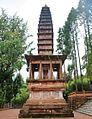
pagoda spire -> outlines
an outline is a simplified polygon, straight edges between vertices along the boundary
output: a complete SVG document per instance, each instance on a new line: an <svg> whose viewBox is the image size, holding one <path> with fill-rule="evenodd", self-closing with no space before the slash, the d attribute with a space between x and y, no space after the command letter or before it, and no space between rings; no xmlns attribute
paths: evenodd
<svg viewBox="0 0 92 119"><path fill-rule="evenodd" d="M53 27L51 14L50 9L46 4L43 8L42 6L40 17L39 19L38 30L38 54L41 55L49 55L53 54Z"/></svg>

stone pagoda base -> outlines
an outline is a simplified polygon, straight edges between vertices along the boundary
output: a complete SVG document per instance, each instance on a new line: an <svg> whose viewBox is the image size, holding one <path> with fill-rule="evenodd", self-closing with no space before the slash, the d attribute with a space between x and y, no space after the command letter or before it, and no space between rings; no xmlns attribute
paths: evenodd
<svg viewBox="0 0 92 119"><path fill-rule="evenodd" d="M63 97L63 93L62 93L64 89L64 82L61 80L44 80L40 81L40 80L38 81L30 81L28 84L29 89L31 92L31 94L29 98L20 111L19 117L22 118L26 118L30 117L35 118L42 118L59 117L72 117L74 116L68 105L64 99Z"/></svg>
<svg viewBox="0 0 92 119"><path fill-rule="evenodd" d="M72 117L74 116L72 112L69 108L67 103L63 100L57 100L53 99L55 100L51 99L53 100L41 100L43 101L39 100L28 100L27 102L20 111L19 117L22 118L26 118L30 117L35 118L43 118L58 117Z"/></svg>

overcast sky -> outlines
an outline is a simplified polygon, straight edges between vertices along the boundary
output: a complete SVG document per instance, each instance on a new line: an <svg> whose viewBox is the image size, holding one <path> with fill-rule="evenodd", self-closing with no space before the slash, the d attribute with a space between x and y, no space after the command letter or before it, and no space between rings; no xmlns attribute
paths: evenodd
<svg viewBox="0 0 92 119"><path fill-rule="evenodd" d="M54 52L56 49L55 45L56 45L57 34L59 27L62 27L63 26L72 7L76 8L78 5L79 0L0 0L0 8L1 8L5 9L8 14L11 15L15 15L13 14L18 13L16 14L25 20L23 21L27 21L28 23L28 25L29 33L33 35L33 36L29 41L29 43L32 39L34 41L33 45L36 49L34 52L36 55L37 53L37 30L38 26L39 16L41 11L42 5L43 7L46 3L48 7L49 6L51 11L54 28ZM24 69L25 71L25 68Z"/></svg>

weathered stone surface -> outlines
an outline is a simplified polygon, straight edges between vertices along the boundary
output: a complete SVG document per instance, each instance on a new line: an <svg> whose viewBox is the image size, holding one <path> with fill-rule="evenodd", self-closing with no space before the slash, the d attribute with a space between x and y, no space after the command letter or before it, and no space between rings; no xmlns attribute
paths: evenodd
<svg viewBox="0 0 92 119"><path fill-rule="evenodd" d="M71 105L71 108L74 110L81 106L83 104L89 99L92 99L92 91L84 91L82 92L74 92L69 95L68 100L69 105Z"/></svg>
<svg viewBox="0 0 92 119"><path fill-rule="evenodd" d="M71 110L66 102L63 98L62 91L62 87L57 90L51 90L52 88L52 86L48 86L48 85L55 85L58 89L58 85L61 85L59 84L63 85L62 84L62 82L59 82L57 79L57 83L55 80L54 84L53 83L53 81L49 83L51 84L48 83L49 81L43 82L45 81L40 82L40 80L38 83L32 82L32 84L30 86L30 90L33 89L32 87L38 88L38 85L47 85L47 89L48 87L49 89L49 91L45 90L43 90L44 86L41 91L40 89L39 92L37 89L36 91L32 90L32 92L29 98L26 103L20 111L20 113L19 117L43 117L41 118L49 117L47 118L52 117L64 117L62 116L68 117L73 116L73 114Z"/></svg>
<svg viewBox="0 0 92 119"><path fill-rule="evenodd" d="M59 90L59 91L62 90L62 92L65 88L65 86L64 81L60 80L55 81L57 80L37 80L39 81L35 80L37 81L31 80L30 81L28 84L28 86L29 90L34 91L49 91L52 90L52 91L56 90L54 91Z"/></svg>
<svg viewBox="0 0 92 119"><path fill-rule="evenodd" d="M41 100L44 99L42 100L47 99L49 99L47 100L52 99L63 99L63 93L60 91L56 91L58 90L54 91L42 91L36 92L38 91L33 92L32 90L31 95L31 99L33 99L38 100L36 99Z"/></svg>
<svg viewBox="0 0 92 119"><path fill-rule="evenodd" d="M29 98L23 107L20 111L19 117L27 117L36 118L57 117L69 116L73 116L73 114L68 105L63 98L63 92L65 88L64 83L64 82L62 79L62 66L67 56L63 55L53 55L53 25L49 8L45 4L45 7L42 7L42 10L40 16L38 27L38 55L25 55L25 59L26 58L29 71L29 75L28 86L30 93L31 91ZM35 72L38 73L37 78L35 76ZM56 75L53 74L56 73Z"/></svg>

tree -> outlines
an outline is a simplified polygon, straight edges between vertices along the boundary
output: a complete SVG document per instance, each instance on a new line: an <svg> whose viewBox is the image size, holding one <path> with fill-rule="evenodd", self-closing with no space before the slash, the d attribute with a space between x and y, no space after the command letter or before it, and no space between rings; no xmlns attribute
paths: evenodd
<svg viewBox="0 0 92 119"><path fill-rule="evenodd" d="M57 52L60 54L68 56L70 54L71 50L71 46L70 33L70 26L68 21L66 21L65 24L62 29L60 27L58 33L57 46Z"/></svg>
<svg viewBox="0 0 92 119"><path fill-rule="evenodd" d="M13 107L21 107L25 102L29 96L29 91L28 93L27 85L24 83L23 83L18 92L15 98L14 96L12 99L12 103Z"/></svg>
<svg viewBox="0 0 92 119"><path fill-rule="evenodd" d="M23 65L23 55L25 51L28 47L27 48L26 41L29 36L30 38L29 32L28 34L27 23L24 23L23 19L21 19L17 16L16 15L12 16L7 15L3 9L0 16L0 86L2 91L4 91L4 100L5 98L6 102L10 102L13 96L13 92L12 88L13 90L12 83L13 85L13 80L12 78L14 74L17 70L20 70Z"/></svg>
<svg viewBox="0 0 92 119"><path fill-rule="evenodd" d="M72 78L72 74L74 69L74 65L72 63L70 66L69 64L67 70L69 74L68 73L69 77L69 80L73 79Z"/></svg>
<svg viewBox="0 0 92 119"><path fill-rule="evenodd" d="M20 89L23 83L23 79L20 73L18 74L17 75L13 82L13 94L15 98Z"/></svg>
<svg viewBox="0 0 92 119"><path fill-rule="evenodd" d="M92 80L89 79L85 77L83 77L83 82L82 83L80 78L76 80L76 82L75 82L75 80L71 80L67 82L66 87L64 92L64 95L66 97L66 100L69 94L73 92L76 91L76 83L77 83L77 91L82 91L82 88L81 87L82 87L82 85L83 85L84 88L84 91L92 91L92 87L91 87L91 84L92 82L91 82ZM83 84L82 84L83 83Z"/></svg>
<svg viewBox="0 0 92 119"><path fill-rule="evenodd" d="M1 86L0 89L0 108L2 108L4 103L4 91L3 93Z"/></svg>
<svg viewBox="0 0 92 119"><path fill-rule="evenodd" d="M84 35L85 39L85 43L84 41L86 51L85 49L85 57L84 55L85 59L84 57L85 64L84 67L86 68L87 74L86 72L88 78L89 74L90 76L89 70L90 72L89 68L90 70L90 64L89 66L90 62L89 64L90 60L90 56L92 55L88 55L92 53L92 40L91 36L92 32L91 34L92 30L91 31L92 27L92 1L90 0L80 0L78 7L78 17L80 21L81 25L83 25L84 26L85 36Z"/></svg>
<svg viewBox="0 0 92 119"><path fill-rule="evenodd" d="M77 24L76 26L77 22L76 24L77 20L77 11L73 8L72 8L69 14L66 22L65 23L65 24L62 29L59 29L59 30L58 34L59 33L57 41L58 42L57 49L58 53L60 53L64 55L67 55L68 58L72 60L72 65L74 65L74 76L75 78L77 77L78 79L78 72L77 59L77 55L76 46L77 44L78 56L80 60L80 58L78 45L77 30L77 26L76 28Z"/></svg>

